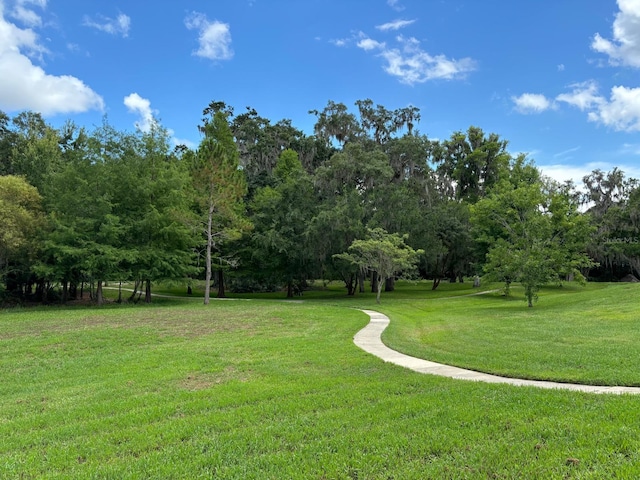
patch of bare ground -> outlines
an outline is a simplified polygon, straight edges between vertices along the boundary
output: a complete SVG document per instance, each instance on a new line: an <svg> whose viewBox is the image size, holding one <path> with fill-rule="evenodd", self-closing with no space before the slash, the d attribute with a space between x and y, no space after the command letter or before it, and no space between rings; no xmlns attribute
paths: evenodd
<svg viewBox="0 0 640 480"><path fill-rule="evenodd" d="M216 372L192 372L185 378L178 382L179 387L186 390L193 391L205 390L211 388L216 385L222 384L232 380L236 380L241 382L245 382L249 380L249 373L242 371L240 371L233 366L227 366L222 371Z"/></svg>

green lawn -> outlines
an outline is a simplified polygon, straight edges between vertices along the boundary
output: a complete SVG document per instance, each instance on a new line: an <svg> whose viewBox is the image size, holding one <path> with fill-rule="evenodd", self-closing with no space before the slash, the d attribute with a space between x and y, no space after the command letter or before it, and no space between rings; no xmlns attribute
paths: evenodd
<svg viewBox="0 0 640 480"><path fill-rule="evenodd" d="M479 296L459 297L454 299L426 301L416 299L392 302L380 306L380 310L389 315L392 321L382 339L393 348L418 357L481 371L516 377L604 385L640 386L640 284L590 284L585 287L573 285L543 289L540 300L534 308L527 308L519 288L514 289L512 298L506 299L497 293Z"/></svg>
<svg viewBox="0 0 640 480"><path fill-rule="evenodd" d="M221 478L290 479L559 478L635 478L640 476L640 397L590 394L466 382L419 374L385 363L355 347L352 336L369 321L366 315L350 307L378 308L391 316L392 342L405 330L425 330L434 314L463 316L461 304L480 322L487 312L506 312L505 318L537 319L536 326L519 329L519 337L537 337L554 321L542 319L563 309L578 312L578 305L601 298L604 312L611 291L618 289L630 298L640 292L636 285L542 292L540 303L531 311L522 300L507 300L494 296L459 299L441 297L473 291L466 286L450 285L435 294L418 283L384 295L379 307L371 294L348 299L337 290L318 290L292 302L265 300L214 302L207 307L195 302L163 300L151 306L111 306L97 309L73 308L46 308L0 311L0 478ZM426 349L428 343L422 333L407 341L407 348ZM616 312L602 314L601 320L618 326ZM600 348L610 348L614 332L609 331ZM634 312L630 299L627 315L630 322ZM626 341L628 330L620 331L619 338Z"/></svg>

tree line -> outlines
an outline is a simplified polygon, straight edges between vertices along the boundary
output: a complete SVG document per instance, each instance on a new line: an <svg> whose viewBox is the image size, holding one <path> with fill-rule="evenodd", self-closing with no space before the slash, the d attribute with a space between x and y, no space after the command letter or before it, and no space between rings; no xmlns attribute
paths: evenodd
<svg viewBox="0 0 640 480"><path fill-rule="evenodd" d="M541 285L571 279L617 280L629 274L640 274L640 192L636 181L619 170L591 172L580 186L547 179L527 156L510 154L507 141L474 125L443 140L432 140L417 130L421 112L415 106L390 110L367 99L356 102L354 110L332 100L322 109L308 112L317 119L311 136L284 120L273 123L251 108L239 114L223 102L211 102L203 111L198 148L171 147L168 133L157 120L148 131L127 132L115 129L107 120L90 131L69 122L55 129L36 112L23 112L12 118L0 111L0 297L5 301L64 301L86 296L102 304L104 282L132 282L134 292L119 292L119 301L150 299L153 282L175 279L205 282L207 303L212 285L222 297L228 288L238 291L286 290L288 297L300 293L311 279L342 280L349 296L364 290L367 279L373 291L390 290L399 274L430 279L435 290L442 280L457 281L476 275L503 283L507 294L512 283L521 282L531 306Z"/></svg>

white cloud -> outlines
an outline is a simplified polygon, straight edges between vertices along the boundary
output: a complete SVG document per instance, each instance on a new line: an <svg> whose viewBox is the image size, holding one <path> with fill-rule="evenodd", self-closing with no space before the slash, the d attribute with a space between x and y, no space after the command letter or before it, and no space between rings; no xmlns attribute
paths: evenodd
<svg viewBox="0 0 640 480"><path fill-rule="evenodd" d="M205 15L201 13L194 12L185 18L185 26L190 30L199 30L199 49L193 52L194 55L213 60L228 60L232 58L234 53L230 46L232 41L229 24L223 23L216 20L210 22Z"/></svg>
<svg viewBox="0 0 640 480"><path fill-rule="evenodd" d="M581 111L593 109L604 103L605 99L598 94L598 87L595 81L588 81L570 85L573 89L571 93L566 93L558 95L555 100L567 103L580 109Z"/></svg>
<svg viewBox="0 0 640 480"><path fill-rule="evenodd" d="M627 155L631 154L633 155L640 156L640 144L634 144L627 143L623 144L620 150L620 154Z"/></svg>
<svg viewBox="0 0 640 480"><path fill-rule="evenodd" d="M398 19L391 22L386 23L381 25L377 25L375 28L382 31L397 30L413 24L417 20L404 20Z"/></svg>
<svg viewBox="0 0 640 480"><path fill-rule="evenodd" d="M124 98L124 104L127 108L129 112L139 115L140 120L135 122L135 127L144 132L149 132L151 128L156 122L154 115L158 113L156 110L151 109L150 102L149 100L142 97L137 93L132 93Z"/></svg>
<svg viewBox="0 0 640 480"><path fill-rule="evenodd" d="M392 8L397 11L401 11L404 10L405 7L400 4L399 1L400 0L387 0L387 5L388 5Z"/></svg>
<svg viewBox="0 0 640 480"><path fill-rule="evenodd" d="M39 14L36 13L30 6L40 7L43 10L46 6L47 0L17 0L14 5L13 9L10 13L12 17L28 27L36 27L42 25L42 20Z"/></svg>
<svg viewBox="0 0 640 480"><path fill-rule="evenodd" d="M25 8L20 5L16 5L12 13L12 17L19 21L25 25L31 27L36 27L42 25L42 20L40 16L35 11Z"/></svg>
<svg viewBox="0 0 640 480"><path fill-rule="evenodd" d="M83 25L92 28L105 32L112 35L118 35L124 37L128 36L131 25L131 21L130 17L124 14L119 14L115 19L101 15L98 15L96 19L93 19L88 16L84 16L83 21Z"/></svg>
<svg viewBox="0 0 640 480"><path fill-rule="evenodd" d="M134 122L135 127L142 132L146 133L150 132L153 126L160 126L157 118L158 110L151 108L151 104L150 100L142 97L137 93L134 92L125 97L123 102L129 112L138 116L140 119ZM175 131L167 127L166 132L169 137L169 141L174 147L178 145L185 145L189 148L195 148L196 144L192 141L185 139L180 139L174 136Z"/></svg>
<svg viewBox="0 0 640 480"><path fill-rule="evenodd" d="M603 53L609 56L609 62L614 65L625 65L640 68L640 0L618 0L617 3L620 10L616 15L613 25L613 40L604 39L599 33L595 35L591 45L592 49L598 52Z"/></svg>
<svg viewBox="0 0 640 480"><path fill-rule="evenodd" d="M48 74L39 66L33 64L32 58L38 59L48 51L38 41L36 33L30 29L22 29L4 19L3 5L0 0L0 109L11 111L32 110L47 115L82 112L93 109L101 111L104 107L103 99L79 79L68 75L56 76ZM47 5L45 0L30 2L42 6Z"/></svg>
<svg viewBox="0 0 640 480"><path fill-rule="evenodd" d="M569 155L580 150L581 147L577 146L579 147L574 147L555 154L552 156L555 158L565 157L565 159L570 159L573 157Z"/></svg>
<svg viewBox="0 0 640 480"><path fill-rule="evenodd" d="M384 49L386 44L379 42L367 37L359 40L357 44L358 47L366 51L368 51L376 49Z"/></svg>
<svg viewBox="0 0 640 480"><path fill-rule="evenodd" d="M596 81L590 80L570 85L572 89L570 92L557 95L554 102L541 94L526 93L517 97L511 97L518 111L522 113L539 113L549 109L556 109L559 102L565 103L587 113L588 120L611 128L617 131L640 132L640 87L632 88L621 86L613 86L609 99L599 93L599 89Z"/></svg>
<svg viewBox="0 0 640 480"><path fill-rule="evenodd" d="M623 171L627 178L640 178L640 168L636 166L620 164L614 164L610 162L593 162L582 165L557 164L543 165L537 165L543 174L561 183L572 180L576 186L580 187L583 183L582 179L586 176L590 175L594 170L599 169L605 172L611 171L616 167Z"/></svg>
<svg viewBox="0 0 640 480"><path fill-rule="evenodd" d="M386 61L385 71L391 75L397 77L401 83L412 85L436 79L444 79L449 80L463 78L470 72L476 69L476 62L468 57L458 60L450 59L443 55L433 56L421 49L419 41L413 37L407 38L400 36L396 37L399 48L389 48L385 42L379 42L368 37L364 33L359 33L360 39L356 45L366 51L377 51L379 56Z"/></svg>
<svg viewBox="0 0 640 480"><path fill-rule="evenodd" d="M557 70L560 72L564 71L565 69L565 65L563 64L558 64L557 66Z"/></svg>
<svg viewBox="0 0 640 480"><path fill-rule="evenodd" d="M526 93L519 96L510 97L516 106L516 110L523 114L536 113L540 113L554 107L553 103L542 94Z"/></svg>
<svg viewBox="0 0 640 480"><path fill-rule="evenodd" d="M179 145L183 145L190 149L195 149L199 145L195 142L191 140L187 139L183 139L172 136L170 140L173 146L175 147ZM170 133L173 134L173 132Z"/></svg>
<svg viewBox="0 0 640 480"><path fill-rule="evenodd" d="M640 88L629 88L622 86L614 86L611 90L611 95L608 101L603 100L597 107L595 111L589 112L588 117L590 121L594 121L610 127L617 131L640 132Z"/></svg>

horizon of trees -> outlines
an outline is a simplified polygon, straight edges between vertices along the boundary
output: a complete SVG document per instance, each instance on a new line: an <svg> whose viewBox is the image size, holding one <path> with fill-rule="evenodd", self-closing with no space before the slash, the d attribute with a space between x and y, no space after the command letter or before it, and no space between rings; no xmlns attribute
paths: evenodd
<svg viewBox="0 0 640 480"><path fill-rule="evenodd" d="M410 273L431 281L434 290L442 280L459 281L474 274L504 283L506 294L514 281L522 284L530 307L541 285L573 279L617 280L629 274L640 276L640 191L638 182L617 169L610 172L596 170L584 178L582 187L545 178L527 156L509 154L507 141L474 125L443 140L431 140L417 128L421 113L415 106L390 110L367 99L355 102L356 110L330 100L323 109L308 112L317 118L313 135L306 135L285 119L273 123L251 108L238 115L225 102L211 102L203 111L201 144L195 149L170 146L168 133L156 120L148 131L120 132L106 122L90 131L69 122L55 130L36 112L22 112L12 118L0 111L0 301L63 301L88 296L100 305L104 282L133 282L135 290L117 301L150 300L152 283L170 279L215 281L218 296L225 296L225 286L237 292L285 289L289 297L301 292L311 279L343 280L348 296L363 291L367 277L373 291L392 290L396 276ZM384 251L392 259L413 252L392 268L371 253Z"/></svg>

